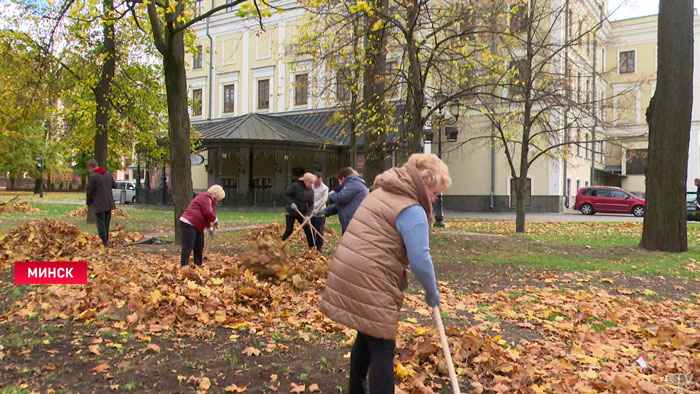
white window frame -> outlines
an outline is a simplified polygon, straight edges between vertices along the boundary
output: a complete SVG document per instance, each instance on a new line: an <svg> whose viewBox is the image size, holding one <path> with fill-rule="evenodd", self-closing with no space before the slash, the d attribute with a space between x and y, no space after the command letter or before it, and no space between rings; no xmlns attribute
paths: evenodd
<svg viewBox="0 0 700 394"><path fill-rule="evenodd" d="M627 49L623 50L618 50L617 53L616 63L617 73L619 75L632 75L637 73L637 50L635 49ZM623 52L630 52L630 51L634 53L634 70L631 72L620 73L620 54Z"/></svg>
<svg viewBox="0 0 700 394"><path fill-rule="evenodd" d="M274 83L275 66L268 66L251 70L252 77L253 83L252 87L253 91L253 112L258 112L263 113L274 112L274 102L276 101L271 98L274 97ZM268 109L260 109L257 107L258 101L258 80L268 79L270 91L269 92L270 98L269 102L270 102Z"/></svg>
<svg viewBox="0 0 700 394"><path fill-rule="evenodd" d="M191 100L193 99L193 91L196 89L202 89L202 115L197 116L193 115L192 109L188 104L188 110L191 117L197 119L204 118L207 111L207 106L208 104L205 98L207 93L206 82L206 77L199 77L188 80L188 99Z"/></svg>
<svg viewBox="0 0 700 394"><path fill-rule="evenodd" d="M218 113L219 111L219 117L229 117L236 116L239 112L238 108L240 104L239 99L239 94L240 86L238 82L239 78L239 72L235 72L221 75L219 78L219 96L220 96ZM224 86L229 85L234 83L234 113L224 113Z"/></svg>

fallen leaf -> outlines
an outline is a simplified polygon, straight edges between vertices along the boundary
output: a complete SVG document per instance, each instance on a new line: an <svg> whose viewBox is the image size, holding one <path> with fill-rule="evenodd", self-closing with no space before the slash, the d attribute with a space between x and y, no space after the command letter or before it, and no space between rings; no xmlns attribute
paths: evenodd
<svg viewBox="0 0 700 394"><path fill-rule="evenodd" d="M261 351L251 346L248 346L241 352L249 356L257 356L261 354Z"/></svg>
<svg viewBox="0 0 700 394"><path fill-rule="evenodd" d="M92 369L92 371L99 373L101 373L110 369L110 365L106 363L102 363L100 364L99 364Z"/></svg>
<svg viewBox="0 0 700 394"><path fill-rule="evenodd" d="M235 384L230 384L232 385L227 386L224 388L225 392L230 392L241 393L246 391L247 386L240 387Z"/></svg>
<svg viewBox="0 0 700 394"><path fill-rule="evenodd" d="M149 350L154 352L155 353L160 353L161 350L159 345L151 343L146 348L146 350Z"/></svg>

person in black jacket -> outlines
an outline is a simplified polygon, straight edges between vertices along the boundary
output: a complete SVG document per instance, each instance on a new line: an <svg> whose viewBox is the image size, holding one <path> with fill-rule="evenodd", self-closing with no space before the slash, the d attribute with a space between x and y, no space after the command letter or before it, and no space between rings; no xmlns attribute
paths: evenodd
<svg viewBox="0 0 700 394"><path fill-rule="evenodd" d="M111 174L106 169L99 167L95 159L88 160L88 169L90 173L88 179L88 183L86 191L86 205L93 207L96 217L96 222L98 234L101 239L104 246L107 247L109 238L109 229L111 217L111 210L116 208L113 197L112 189L117 187L116 183Z"/></svg>
<svg viewBox="0 0 700 394"><path fill-rule="evenodd" d="M286 190L285 195L288 203L286 210L286 229L282 239L284 240L290 236L293 232L294 220L303 223L305 218L311 215L314 207L314 194L312 186L316 180L316 176L311 173L305 173L303 177L291 183ZM311 228L309 222L303 227L309 248L314 248L314 242Z"/></svg>

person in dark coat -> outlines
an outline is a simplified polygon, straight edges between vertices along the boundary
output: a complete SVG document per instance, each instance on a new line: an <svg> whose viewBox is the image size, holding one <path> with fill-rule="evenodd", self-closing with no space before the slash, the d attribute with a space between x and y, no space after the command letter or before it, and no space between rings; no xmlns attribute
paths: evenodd
<svg viewBox="0 0 700 394"><path fill-rule="evenodd" d="M330 191L329 198L333 204L324 210L317 212L326 216L330 216L338 214L343 234L345 232L349 223L360 204L369 193L369 189L367 187L364 179L359 176L355 170L350 167L346 167L339 170L336 175L341 187L339 191Z"/></svg>
<svg viewBox="0 0 700 394"><path fill-rule="evenodd" d="M204 230L209 229L210 234L213 233L213 229L218 226L219 222L215 209L216 203L225 197L225 193L223 189L220 185L214 184L207 191L199 194L192 200L185 211L179 219L179 223L182 237L181 266L186 266L189 262L189 256L194 250L194 263L199 266L202 266L204 243Z"/></svg>
<svg viewBox="0 0 700 394"><path fill-rule="evenodd" d="M104 246L107 247L109 238L109 229L111 218L111 211L116 208L112 193L112 189L117 187L115 180L112 176L105 168L99 167L96 159L90 159L87 164L89 172L88 182L86 192L86 205L92 206L96 217L97 232Z"/></svg>
<svg viewBox="0 0 700 394"><path fill-rule="evenodd" d="M285 195L287 200L286 215L286 228L281 240L285 240L291 235L293 231L294 222L304 223L304 219L312 214L314 206L314 193L312 186L316 180L316 176L307 172L299 179L291 183L286 190ZM315 247L310 223L307 222L303 229L304 230L309 248Z"/></svg>

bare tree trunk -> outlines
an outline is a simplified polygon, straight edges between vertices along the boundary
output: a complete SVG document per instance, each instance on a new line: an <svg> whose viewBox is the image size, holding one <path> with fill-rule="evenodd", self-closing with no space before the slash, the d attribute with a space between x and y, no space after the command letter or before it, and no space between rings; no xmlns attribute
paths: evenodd
<svg viewBox="0 0 700 394"><path fill-rule="evenodd" d="M170 185L174 209L174 227L177 245L181 243L181 235L178 223L179 218L186 209L192 198L193 190L191 175L190 156L191 151L190 144L190 125L188 107L186 77L184 58L184 45L183 32L180 32L171 37L171 52L163 56L169 120L170 168Z"/></svg>
<svg viewBox="0 0 700 394"><path fill-rule="evenodd" d="M418 55L418 47L413 33L406 36L406 53L408 60L408 76L407 81L408 95L406 109L406 114L409 123L407 128L408 136L408 150L409 154L421 151L421 145L424 123L422 116L422 112L425 102L425 98L424 85L421 70L422 65ZM412 0L407 10L407 25L412 28L416 26L419 15L419 5L417 0Z"/></svg>
<svg viewBox="0 0 700 394"><path fill-rule="evenodd" d="M102 23L103 27L103 46L102 51L104 59L100 80L94 90L96 103L96 114L95 119L96 133L94 143L95 158L101 167L107 167L110 113L110 105L109 98L111 91L116 65L116 55L115 38L113 12L114 7L113 0L103 0L103 10L104 14Z"/></svg>
<svg viewBox="0 0 700 394"><path fill-rule="evenodd" d="M649 125L649 138L648 161L645 172L646 178L646 208L643 231L640 246L645 249L678 252L687 251L687 234L685 197L692 103L693 47L693 0L661 0L658 21L658 84L647 111L647 121Z"/></svg>
<svg viewBox="0 0 700 394"><path fill-rule="evenodd" d="M386 61L386 54L385 50L386 36L384 28L375 29L375 23L379 21L379 16L388 6L388 0L371 0L371 6L375 13L368 17L367 30L365 38L365 49L366 53L363 92L364 109L362 122L365 139L365 156L364 179L371 185L377 175L385 170L387 131L387 116L384 101L384 84L383 77Z"/></svg>

